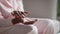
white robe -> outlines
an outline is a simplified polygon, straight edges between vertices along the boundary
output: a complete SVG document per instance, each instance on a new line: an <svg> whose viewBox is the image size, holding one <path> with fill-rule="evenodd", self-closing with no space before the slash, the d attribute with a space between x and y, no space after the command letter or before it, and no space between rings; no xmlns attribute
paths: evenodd
<svg viewBox="0 0 60 34"><path fill-rule="evenodd" d="M21 0L0 0L0 12L1 12L0 16L1 14L6 18L10 17L11 19L12 15L10 13L15 10L24 11L23 5L23 1Z"/></svg>
<svg viewBox="0 0 60 34"><path fill-rule="evenodd" d="M59 30L59 24L58 21L55 21L55 20L49 20L49 19L40 19L39 21L40 21L40 23L38 21L36 25L38 25L37 27L38 27L39 31L40 34L56 34L58 31ZM9 1L7 2L10 6L7 5L4 1L4 0L0 0L0 12L2 12L2 15L7 18L7 17L10 17L12 15L8 13L11 13L11 11L15 10L24 11L23 7L22 0L17 0L17 1L16 0L6 0L6 1ZM3 20L0 21L0 24L2 25L0 26L0 32L3 32L3 31L7 32L7 29L9 29L10 27L8 27L6 28L5 26L9 26L12 25L11 22L9 22L9 20L7 21L7 19L6 20L4 19L5 21L3 22ZM35 26L31 26L32 27L32 31L29 32L28 34L33 34L33 33L35 34L34 32L37 32L37 28ZM1 26L4 26L2 29ZM15 30L12 27L11 29ZM16 28L18 29L17 27L15 27ZM10 8L13 7L13 8ZM10 25L7 25L10 24ZM8 22L6 23L6 22ZM43 24L45 24L43 25ZM34 28L36 28L34 29ZM15 32L15 33L17 33ZM38 25L39 24L39 25ZM13 26L14 27L14 26ZM58 27L57 26L58 26ZM36 29L36 30L35 29ZM18 30L17 30L18 31ZM11 32L12 33L12 32ZM37 34L38 34L38 33Z"/></svg>
<svg viewBox="0 0 60 34"><path fill-rule="evenodd" d="M60 25L59 24L60 22L56 20L49 19L45 18L38 18L38 21L33 25L37 26L39 34L58 34Z"/></svg>
<svg viewBox="0 0 60 34"><path fill-rule="evenodd" d="M27 25L27 26L19 24L20 25L16 25L9 27L0 27L0 34L38 34L38 30L36 26L32 25Z"/></svg>
<svg viewBox="0 0 60 34"><path fill-rule="evenodd" d="M19 34L22 34L20 33L20 30L18 30L19 29L19 27L21 28L20 25L19 26L16 25L16 26L11 26L13 24L11 23L11 17L13 16L10 14L14 10L24 11L24 9L23 9L23 3L22 0L0 0L0 11L1 13L0 13L0 34L7 34L8 33L9 34L15 33L15 34L18 32L19 32ZM37 28L35 26L31 26L32 29L32 32L36 33L36 34L39 34L37 33ZM9 19L4 19L4 17ZM15 30L13 32L10 31ZM16 29L13 29L16 28ZM36 29L36 32L35 32ZM15 27L13 28L13 27ZM10 29L10 28L12 28ZM36 28L34 29L34 28ZM22 30L23 30L23 29ZM16 30L17 30L17 31ZM16 32L15 32L16 31ZM32 34L33 34L33 33Z"/></svg>

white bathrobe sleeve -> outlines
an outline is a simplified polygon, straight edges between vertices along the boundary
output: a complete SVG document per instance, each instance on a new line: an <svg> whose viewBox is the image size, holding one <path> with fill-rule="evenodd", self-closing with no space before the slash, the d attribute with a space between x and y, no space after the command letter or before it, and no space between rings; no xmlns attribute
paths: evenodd
<svg viewBox="0 0 60 34"><path fill-rule="evenodd" d="M10 1L4 0L0 0L0 4L1 2L5 7L12 8L13 7L11 3L8 2Z"/></svg>
<svg viewBox="0 0 60 34"><path fill-rule="evenodd" d="M23 1L24 0L17 0L18 8L19 11L23 11L24 13Z"/></svg>
<svg viewBox="0 0 60 34"><path fill-rule="evenodd" d="M8 8L2 3L0 1L0 9L1 15L5 18L10 18L12 16L9 12Z"/></svg>
<svg viewBox="0 0 60 34"><path fill-rule="evenodd" d="M23 7L23 3L22 0L8 0L10 1L6 0L0 0L0 11L4 18L11 18L12 16L10 13L15 10L24 11Z"/></svg>

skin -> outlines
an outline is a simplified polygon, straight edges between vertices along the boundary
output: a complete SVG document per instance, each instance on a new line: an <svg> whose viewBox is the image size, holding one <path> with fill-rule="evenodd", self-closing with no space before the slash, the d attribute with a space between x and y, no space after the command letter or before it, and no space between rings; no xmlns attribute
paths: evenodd
<svg viewBox="0 0 60 34"><path fill-rule="evenodd" d="M36 19L32 21L28 20L27 22L23 22L24 20L22 19L26 17L24 16L29 13L28 12L24 12L20 11L21 12L17 11L13 11L12 15L16 17L13 19L12 18L12 22L14 25L18 23L22 23L26 25L32 24L36 22L38 20Z"/></svg>
<svg viewBox="0 0 60 34"><path fill-rule="evenodd" d="M10 3L6 0L0 0L0 2L4 5L9 8L12 8L13 7L11 3Z"/></svg>

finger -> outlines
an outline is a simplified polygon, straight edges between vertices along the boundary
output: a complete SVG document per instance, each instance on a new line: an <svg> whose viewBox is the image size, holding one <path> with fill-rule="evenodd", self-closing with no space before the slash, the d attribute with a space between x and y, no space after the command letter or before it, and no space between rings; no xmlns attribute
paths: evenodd
<svg viewBox="0 0 60 34"><path fill-rule="evenodd" d="M4 5L9 8L12 8L13 7L12 4L11 4L6 0L1 0L0 2Z"/></svg>
<svg viewBox="0 0 60 34"><path fill-rule="evenodd" d="M28 13L30 12L26 11L22 13L26 16L30 14Z"/></svg>
<svg viewBox="0 0 60 34"><path fill-rule="evenodd" d="M12 12L11 13L14 17L14 13Z"/></svg>

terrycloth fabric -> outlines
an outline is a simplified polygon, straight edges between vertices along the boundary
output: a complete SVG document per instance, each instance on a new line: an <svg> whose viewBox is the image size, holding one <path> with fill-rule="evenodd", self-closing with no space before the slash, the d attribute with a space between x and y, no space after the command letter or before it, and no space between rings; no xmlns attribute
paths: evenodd
<svg viewBox="0 0 60 34"><path fill-rule="evenodd" d="M51 19L41 19L41 18L35 18L39 20L34 24L35 26L31 26L32 27L32 30L26 34L33 34L34 32L37 33L39 31L39 34L58 34L59 31L59 21L56 20L51 20ZM18 26L8 27L7 29L6 27L2 28L0 27L0 30L1 32L6 33L9 32L9 34L15 32L15 33L21 33L19 32L20 31L20 25L19 26L17 25ZM32 21L34 18L32 18ZM38 31L37 31L37 28L38 28ZM13 32L11 32L13 30ZM5 32L3 32L4 30ZM18 32L16 32L17 30ZM35 26L37 26L35 27ZM36 27L38 27L36 28ZM9 30L7 31L7 30ZM6 23L5 23L6 24Z"/></svg>
<svg viewBox="0 0 60 34"><path fill-rule="evenodd" d="M7 11L12 12L10 11L15 10L24 11L23 6L23 1L21 0L0 0L0 6L3 7L3 9L5 9ZM2 5L3 6L1 6L1 5ZM1 10L0 9L0 11L1 11Z"/></svg>
<svg viewBox="0 0 60 34"><path fill-rule="evenodd" d="M37 30L36 26L30 25L24 25L18 24L20 25L10 26L12 27L8 27L2 28L4 27L0 28L1 29L2 29L0 33L1 34L38 34L38 30Z"/></svg>
<svg viewBox="0 0 60 34"><path fill-rule="evenodd" d="M15 10L24 11L23 7L23 3L22 0L0 0L0 13L1 11L0 15L1 13L4 17L5 18L6 18L10 17L11 19L12 15L10 13Z"/></svg>
<svg viewBox="0 0 60 34"><path fill-rule="evenodd" d="M38 34L38 28L37 27L33 25L28 25L32 27L32 30L26 34Z"/></svg>
<svg viewBox="0 0 60 34"><path fill-rule="evenodd" d="M23 3L22 3L22 0L0 0L0 11L1 13L0 13L0 18L2 18L2 19L0 19L0 21L1 23L0 23L0 34L27 34L28 33L29 34L29 32L32 30L32 34L34 33L39 34L37 33L37 28L34 26L15 25L15 26L10 26L11 25L11 19L10 18L12 16L10 13L14 10L24 11L24 9L23 9ZM8 18L8 19L4 19L4 18ZM35 29L36 29L36 32L35 32ZM3 17L5 17L3 18ZM35 29L34 28L35 28Z"/></svg>
<svg viewBox="0 0 60 34"><path fill-rule="evenodd" d="M33 25L37 26L38 30L39 30L39 34L57 34L59 31L59 21L50 19L42 18L39 19L38 17L38 21ZM32 19L33 19L33 18L32 17Z"/></svg>
<svg viewBox="0 0 60 34"><path fill-rule="evenodd" d="M0 11L2 14L6 19L7 17L11 17L11 14L9 14L10 12L14 10L24 11L23 7L22 0L0 0ZM36 22L36 26L38 27L39 30L39 34L57 34L58 30L59 30L59 22L55 20L49 20L49 19L39 19L39 21ZM0 24L1 24L2 27L4 24L5 23L6 25L8 25L7 23L10 23L10 22L5 23L6 21L5 21L2 23L2 20ZM2 28L2 32L6 30L6 28ZM20 30L16 28L17 31ZM12 32L9 30L10 32L9 34ZM32 31L33 33L34 31ZM29 33L31 33L30 31ZM8 28L9 29L10 27ZM1 31L1 29L0 30ZM13 28L12 29L13 29ZM15 31L15 30L14 30ZM16 33L16 32L15 32Z"/></svg>

